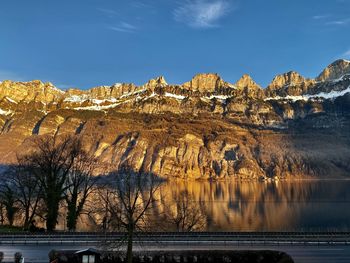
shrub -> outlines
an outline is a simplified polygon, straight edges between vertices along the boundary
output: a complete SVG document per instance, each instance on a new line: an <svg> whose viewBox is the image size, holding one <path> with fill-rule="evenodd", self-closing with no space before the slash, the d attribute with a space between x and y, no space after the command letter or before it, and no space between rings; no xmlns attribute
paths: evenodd
<svg viewBox="0 0 350 263"><path fill-rule="evenodd" d="M17 263L21 263L22 257L22 253L18 252L17 251L14 255L14 262Z"/></svg>

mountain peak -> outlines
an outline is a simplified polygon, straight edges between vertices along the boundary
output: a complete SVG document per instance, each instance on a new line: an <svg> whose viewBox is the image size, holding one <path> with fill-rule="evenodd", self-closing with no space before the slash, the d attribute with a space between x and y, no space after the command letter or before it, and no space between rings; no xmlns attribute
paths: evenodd
<svg viewBox="0 0 350 263"><path fill-rule="evenodd" d="M212 92L216 90L218 88L224 86L229 86L229 84L222 80L222 78L216 73L201 73L194 76L191 81L184 83L183 86L185 88L190 89L194 91L207 92Z"/></svg>
<svg viewBox="0 0 350 263"><path fill-rule="evenodd" d="M167 86L168 84L165 79L164 76L159 76L159 77L149 80L145 85L150 88L153 89L153 88L161 86L162 87Z"/></svg>
<svg viewBox="0 0 350 263"><path fill-rule="evenodd" d="M290 71L276 76L269 85L268 88L271 89L276 89L289 85L294 85L299 84L306 81L306 79L296 71Z"/></svg>
<svg viewBox="0 0 350 263"><path fill-rule="evenodd" d="M27 100L28 101L34 100L43 102L44 103L52 101L56 98L61 97L65 92L55 87L52 83L48 82L44 83L39 80L34 80L26 82L17 82L9 80L5 80L0 85L0 98L5 97L5 96L15 101Z"/></svg>
<svg viewBox="0 0 350 263"><path fill-rule="evenodd" d="M236 87L240 88L257 89L261 89L261 87L252 79L250 75L246 74L244 74L235 84Z"/></svg>
<svg viewBox="0 0 350 263"><path fill-rule="evenodd" d="M338 59L326 67L322 72L316 79L318 81L325 81L330 80L337 79L341 77L346 74L350 73L350 61L343 59Z"/></svg>

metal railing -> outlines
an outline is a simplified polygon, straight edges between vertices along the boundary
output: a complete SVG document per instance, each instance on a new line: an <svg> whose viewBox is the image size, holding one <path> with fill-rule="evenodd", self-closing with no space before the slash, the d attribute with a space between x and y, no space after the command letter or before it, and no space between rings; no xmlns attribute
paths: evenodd
<svg viewBox="0 0 350 263"><path fill-rule="evenodd" d="M222 246L231 245L267 244L280 245L350 245L350 232L144 232L140 233L136 233L135 243L154 244L162 244L166 245L175 244L190 244L207 245L209 244ZM126 236L123 232L66 232L44 233L34 233L20 232L18 233L0 233L0 245L18 245L35 244L39 245L66 244L97 245L106 242L116 242Z"/></svg>

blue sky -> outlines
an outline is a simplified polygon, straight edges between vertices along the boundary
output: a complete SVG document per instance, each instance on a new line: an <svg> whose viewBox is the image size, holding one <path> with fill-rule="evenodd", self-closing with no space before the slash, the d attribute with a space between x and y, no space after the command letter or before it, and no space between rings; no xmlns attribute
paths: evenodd
<svg viewBox="0 0 350 263"><path fill-rule="evenodd" d="M52 82L60 88L77 87L85 89L98 85L110 85L117 82L131 82L141 84L159 75L164 75L168 83L182 83L191 79L194 74L205 72L214 72L219 74L227 81L235 83L243 73L248 73L260 84L265 87L276 74L291 70L295 70L307 77L314 77L320 73L323 68L338 58L350 58L350 0L173 0L29 0L1 0L0 7L0 79L28 80L39 79Z"/></svg>

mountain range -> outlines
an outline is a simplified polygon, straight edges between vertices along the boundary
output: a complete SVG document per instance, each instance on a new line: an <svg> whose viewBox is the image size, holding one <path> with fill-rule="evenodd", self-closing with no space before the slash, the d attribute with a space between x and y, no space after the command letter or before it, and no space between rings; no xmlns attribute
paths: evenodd
<svg viewBox="0 0 350 263"><path fill-rule="evenodd" d="M342 178L350 175L350 60L337 60L328 66L314 79L306 78L296 72L292 71L276 76L266 88L262 88L248 75L244 75L234 84L228 83L217 74L212 73L196 75L189 81L180 85L168 84L164 77L155 78L140 86L132 84L118 83L111 86L100 86L85 90L76 89L60 90L50 83L44 83L38 80L23 82L5 80L0 83L0 164L5 166L16 163L16 155L31 150L31 140L37 136L70 134L82 138L86 149L100 160L104 170L117 169L123 164L127 164L142 172L151 172L165 178L200 179L266 179L299 178Z"/></svg>

